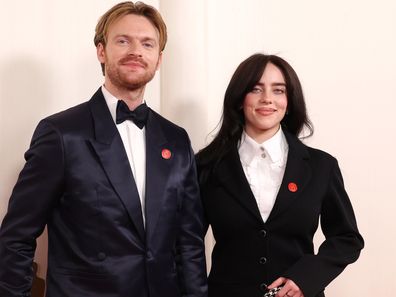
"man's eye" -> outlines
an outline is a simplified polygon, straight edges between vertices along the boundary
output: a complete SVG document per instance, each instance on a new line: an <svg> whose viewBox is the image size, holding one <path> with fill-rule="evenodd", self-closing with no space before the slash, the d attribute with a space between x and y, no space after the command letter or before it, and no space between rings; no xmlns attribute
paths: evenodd
<svg viewBox="0 0 396 297"><path fill-rule="evenodd" d="M143 46L147 48L153 48L154 46L152 43L146 42L142 44L144 45Z"/></svg>

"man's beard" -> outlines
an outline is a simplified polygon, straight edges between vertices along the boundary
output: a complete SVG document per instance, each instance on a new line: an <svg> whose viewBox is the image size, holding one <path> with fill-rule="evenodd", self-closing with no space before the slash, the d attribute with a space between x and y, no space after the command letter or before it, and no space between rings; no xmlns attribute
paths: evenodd
<svg viewBox="0 0 396 297"><path fill-rule="evenodd" d="M125 89L131 91L136 90L145 86L148 82L152 80L155 74L155 69L151 70L148 70L147 63L140 61L143 65L146 71L147 72L141 73L127 73L122 71L120 67L123 63L127 63L129 59L125 58L118 62L117 61L117 65L111 64L107 64L105 70L106 75L114 86L121 89Z"/></svg>

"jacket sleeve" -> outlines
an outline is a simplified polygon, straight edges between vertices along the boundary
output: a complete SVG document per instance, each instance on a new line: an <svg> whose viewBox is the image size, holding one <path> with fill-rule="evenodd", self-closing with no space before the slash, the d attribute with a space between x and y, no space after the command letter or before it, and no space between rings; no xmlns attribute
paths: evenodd
<svg viewBox="0 0 396 297"><path fill-rule="evenodd" d="M183 185L182 194L181 223L181 232L177 242L178 274L182 291L183 297L207 297L207 282L204 238L205 234L202 203L200 198L195 161L194 155L189 145L189 164Z"/></svg>
<svg viewBox="0 0 396 297"><path fill-rule="evenodd" d="M352 206L344 187L342 176L336 160L331 171L326 193L323 201L320 220L322 231L325 237L324 241L320 246L316 255L307 255L303 257L285 273L285 277L293 280L300 288L303 292L305 297L313 297L324 290L327 285L342 272L347 265L357 260L364 245L364 241L358 230L357 224Z"/></svg>
<svg viewBox="0 0 396 297"><path fill-rule="evenodd" d="M29 149L25 154L26 163L20 174L9 201L8 210L0 228L0 296L30 296L33 275L32 264L36 247L36 239L43 231L50 215L50 211L60 194L63 174L63 151L59 135L49 122L41 121L35 131Z"/></svg>

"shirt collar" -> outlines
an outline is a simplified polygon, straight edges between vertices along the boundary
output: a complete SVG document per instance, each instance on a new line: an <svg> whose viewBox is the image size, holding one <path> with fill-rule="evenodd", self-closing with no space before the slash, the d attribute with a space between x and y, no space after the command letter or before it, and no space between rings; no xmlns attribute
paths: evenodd
<svg viewBox="0 0 396 297"><path fill-rule="evenodd" d="M239 149L238 149L241 160L244 164L249 165L253 160L257 156L263 154L263 150L269 156L272 163L280 162L282 163L286 161L287 154L288 150L288 146L287 141L281 127L274 136L264 142L259 144L244 131L243 131L239 145Z"/></svg>
<svg viewBox="0 0 396 297"><path fill-rule="evenodd" d="M271 138L264 142L262 145L263 146L270 157L272 162L278 162L282 161L287 154L288 150L288 146L287 141L284 134L282 130L282 128L280 128L276 134Z"/></svg>

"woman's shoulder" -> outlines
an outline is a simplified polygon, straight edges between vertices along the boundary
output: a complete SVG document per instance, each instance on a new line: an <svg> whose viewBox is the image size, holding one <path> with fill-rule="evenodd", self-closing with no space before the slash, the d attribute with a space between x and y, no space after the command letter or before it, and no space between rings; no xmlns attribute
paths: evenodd
<svg viewBox="0 0 396 297"><path fill-rule="evenodd" d="M208 146L199 152L195 155L198 175L199 180L201 185L208 183L208 182L217 180L219 176L233 169L235 164L236 160L239 160L237 149L235 144L231 144L221 150L220 150L212 146Z"/></svg>
<svg viewBox="0 0 396 297"><path fill-rule="evenodd" d="M211 151L206 148L204 149L199 151L195 156L197 170L198 178L201 184L208 181L210 175L211 175L216 164L215 160L211 155Z"/></svg>
<svg viewBox="0 0 396 297"><path fill-rule="evenodd" d="M336 158L331 154L327 151L323 150L324 149L314 147L305 143L304 139L290 134L286 132L285 135L289 146L289 150L291 150L295 151L299 153L305 157L314 159L325 160L331 162L332 162L336 161Z"/></svg>
<svg viewBox="0 0 396 297"><path fill-rule="evenodd" d="M328 152L318 148L305 145L305 146L308 151L310 156L320 158L331 160L335 160L335 157L331 154Z"/></svg>
<svg viewBox="0 0 396 297"><path fill-rule="evenodd" d="M307 152L308 158L310 163L318 166L322 168L328 168L328 167L332 168L338 164L338 162L335 156L334 156L330 153L329 152L322 149L310 146L303 143L302 145L304 146Z"/></svg>

